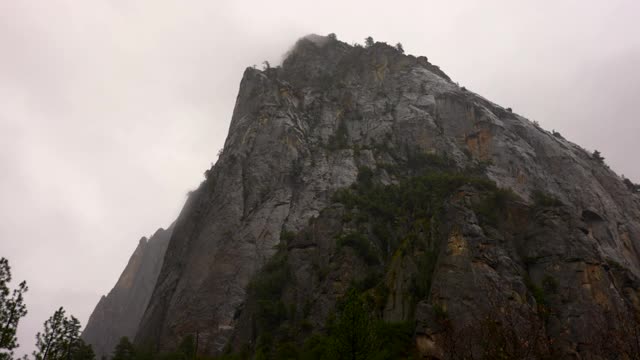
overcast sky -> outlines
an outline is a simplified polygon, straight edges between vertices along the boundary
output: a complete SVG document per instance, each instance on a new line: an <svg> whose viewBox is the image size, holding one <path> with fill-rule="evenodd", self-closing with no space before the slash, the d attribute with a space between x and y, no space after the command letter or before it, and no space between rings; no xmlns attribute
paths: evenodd
<svg viewBox="0 0 640 360"><path fill-rule="evenodd" d="M29 314L19 325L20 354L33 349L34 335L57 307L64 306L84 323L100 297L112 288L141 236L152 234L159 227L167 227L176 217L189 190L195 188L223 145L243 68L268 60L274 65L298 38L309 33L336 33L342 41L362 43L366 36L391 43L402 42L407 53L426 56L462 85L541 124L590 150L599 149L614 170L640 183L640 106L636 105L640 94L640 2L636 0L428 1L361 1L115 0L0 0L0 256L9 257L16 280L26 279L30 288L27 298Z"/></svg>

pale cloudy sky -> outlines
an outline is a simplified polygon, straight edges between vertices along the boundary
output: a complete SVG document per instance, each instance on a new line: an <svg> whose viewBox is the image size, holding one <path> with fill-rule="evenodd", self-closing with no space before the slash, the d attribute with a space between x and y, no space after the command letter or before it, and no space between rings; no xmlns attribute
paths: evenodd
<svg viewBox="0 0 640 360"><path fill-rule="evenodd" d="M640 183L640 141L640 107L636 104L640 91L640 2L636 0L608 0L360 1L62 0L0 0L0 256L9 257L16 280L26 279L31 289L26 297L30 313L20 326L21 353L33 350L34 334L53 310L62 304L85 323L100 296L108 292L124 267L139 238L173 222L189 190L196 187L224 141L243 68L268 60L275 65L297 38L309 33L336 33L343 42L362 42L367 35L390 43L403 42L406 52L427 57L462 85L569 138L589 149L599 149L613 169Z"/></svg>

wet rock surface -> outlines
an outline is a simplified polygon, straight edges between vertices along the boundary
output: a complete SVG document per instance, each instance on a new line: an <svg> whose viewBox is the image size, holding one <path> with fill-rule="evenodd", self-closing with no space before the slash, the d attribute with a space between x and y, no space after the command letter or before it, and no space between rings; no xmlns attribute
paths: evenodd
<svg viewBox="0 0 640 360"><path fill-rule="evenodd" d="M159 229L148 239L142 238L115 286L107 295L102 297L90 317L82 335L82 339L92 346L97 356L109 356L122 336L133 338L149 301L158 275L162 265L164 254L169 243L173 227L166 229Z"/></svg>
<svg viewBox="0 0 640 360"><path fill-rule="evenodd" d="M420 272L418 251L382 262L387 293L379 299L381 315L387 321L416 320L416 346L427 355L438 356L442 351L442 338L429 310L435 305L445 310L453 323L462 324L491 308L518 308L518 320L538 311L542 298L537 289L548 287L543 300L552 313L545 319L544 332L563 339L560 346L566 354L588 351L579 346L593 335L589 324L607 322L611 314L638 310L640 200L615 173L577 145L548 133L527 119L456 85L437 67L422 57L408 56L381 42L364 49L326 38L300 39L281 66L260 71L249 67L244 73L224 150L200 187L191 195L177 221L158 279L136 335L136 343L164 350L175 348L183 336L198 334L200 352L218 354L227 347L238 348L256 341L251 322L254 302L246 291L251 279L276 254L286 253L285 262L292 271L282 292L283 303L296 305L293 318L304 316L310 329L321 330L334 305L354 281L362 281L370 265L352 250L337 249L336 238L350 230L343 205L333 199L335 192L356 182L363 168L370 169L375 184L396 184L413 170L417 158L447 159L446 166L460 172L479 173L514 194L495 221L483 221L474 204L487 195L472 187L447 200L438 238L428 248L435 252L429 291L408 297L412 276ZM557 201L556 206L536 204L538 192ZM282 241L282 234L295 234Z"/></svg>

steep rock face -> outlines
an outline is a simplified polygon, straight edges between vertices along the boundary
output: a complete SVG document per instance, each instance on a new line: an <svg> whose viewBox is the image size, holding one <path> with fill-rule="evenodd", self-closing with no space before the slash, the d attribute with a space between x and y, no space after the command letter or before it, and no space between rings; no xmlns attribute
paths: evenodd
<svg viewBox="0 0 640 360"><path fill-rule="evenodd" d="M82 335L83 340L92 345L97 356L110 355L121 337L126 336L130 338L134 337L139 324L151 296L156 280L161 268L165 252L173 230L173 225L166 229L159 229L148 239L143 236L116 284L107 296L103 296L92 313Z"/></svg>
<svg viewBox="0 0 640 360"><path fill-rule="evenodd" d="M410 256L384 263L387 285L396 291L385 300L384 317L389 320L417 320L416 341L423 351L438 353L439 333L430 326L426 309L435 304L447 308L453 319L460 322L491 304L472 300L491 298L493 302L517 301L536 311L531 291L551 273L565 297L548 300L558 306L547 328L554 334L569 333L563 352L580 352L579 344L588 338L587 323L604 320L604 314L621 303L638 306L640 201L615 173L580 147L542 129L526 119L454 84L440 69L425 58L405 55L381 42L367 48L355 47L327 38L311 36L298 42L281 67L260 71L249 67L243 77L223 154L198 190L191 196L177 222L158 281L135 341L165 349L174 348L183 336L197 333L201 352L218 353L229 344L238 347L255 341L246 289L250 279L275 253L283 231L311 234L286 244L288 265L294 269L290 287L282 295L301 309L304 299L290 294L305 294L312 297L309 313L316 328L321 328L333 305L366 266L346 255L339 255L334 239L350 227L341 220L340 204L332 200L333 193L354 183L361 168L371 169L375 184L396 184L401 177L395 168L410 174L414 158L427 155L446 157L454 169L478 169L501 188L511 189L519 200L512 200L500 224L480 224L471 205L449 200L441 227L445 237L430 245L437 255L428 292L421 299L409 299L402 295L416 266ZM534 192L541 191L563 203L562 207L534 207ZM319 233L314 224L325 224ZM318 266L330 269L318 274ZM616 273L608 272L615 263Z"/></svg>

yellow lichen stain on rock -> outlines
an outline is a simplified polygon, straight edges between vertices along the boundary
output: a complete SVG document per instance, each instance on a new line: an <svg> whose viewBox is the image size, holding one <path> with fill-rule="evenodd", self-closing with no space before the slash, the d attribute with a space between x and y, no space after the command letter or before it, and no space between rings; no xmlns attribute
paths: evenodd
<svg viewBox="0 0 640 360"><path fill-rule="evenodd" d="M465 115L468 121L474 124L477 122L476 113L473 107L466 107L465 111Z"/></svg>
<svg viewBox="0 0 640 360"><path fill-rule="evenodd" d="M448 248L450 252L453 256L457 256L465 254L468 250L467 243L462 235L459 230L453 230L449 236L448 243Z"/></svg>
<svg viewBox="0 0 640 360"><path fill-rule="evenodd" d="M452 197L452 201L456 203L464 202L465 198L466 200L467 193L463 190L459 190L461 191L457 191Z"/></svg>
<svg viewBox="0 0 640 360"><path fill-rule="evenodd" d="M582 273L582 287L585 291L589 292L596 303L606 309L610 309L611 305L608 297L606 293L606 282L602 281L605 276L604 271L600 265L585 264L584 270Z"/></svg>
<svg viewBox="0 0 640 360"><path fill-rule="evenodd" d="M254 126L250 126L252 127L248 128L246 132L245 132L241 141L242 144L245 144L250 136L254 135L256 131L255 130Z"/></svg>
<svg viewBox="0 0 640 360"><path fill-rule="evenodd" d="M434 337L426 334L417 334L416 337L416 347L419 353L423 358L434 359L444 359L444 352L437 342Z"/></svg>
<svg viewBox="0 0 640 360"><path fill-rule="evenodd" d="M523 185L527 182L527 178L525 174L521 171L518 171L517 178L516 176L516 181L519 185Z"/></svg>
<svg viewBox="0 0 640 360"><path fill-rule="evenodd" d="M474 276L475 278L475 274L479 274L483 273L487 274L491 273L495 273L495 270L489 265L485 262L478 260L474 260L472 261L471 262L472 269L474 273L473 277Z"/></svg>
<svg viewBox="0 0 640 360"><path fill-rule="evenodd" d="M594 295L594 299L596 303L600 305L604 308L608 310L611 306L610 305L609 298L601 291L595 291L593 295Z"/></svg>
<svg viewBox="0 0 640 360"><path fill-rule="evenodd" d="M142 256L140 252L141 250L139 247L131 258L129 263L115 286L115 288L128 289L132 288L134 285L135 277L139 270L142 265Z"/></svg>
<svg viewBox="0 0 640 360"><path fill-rule="evenodd" d="M514 290L513 289L510 293L510 296L512 300L519 304L523 304L526 302L526 298L522 295Z"/></svg>
<svg viewBox="0 0 640 360"><path fill-rule="evenodd" d="M587 265L587 270L586 268L585 274L591 282L592 281L600 281L602 280L604 275L603 272L602 267L598 265Z"/></svg>
<svg viewBox="0 0 640 360"><path fill-rule="evenodd" d="M375 77L378 82L382 82L384 80L386 73L388 69L388 63L386 58L383 58L381 63L377 64L374 65L375 69L374 73Z"/></svg>
<svg viewBox="0 0 640 360"><path fill-rule="evenodd" d="M134 283L135 277L137 271L140 266L140 259L135 259L135 263L133 264L132 269L126 269L125 273L123 273L121 277L116 286L117 288L128 289L132 288Z"/></svg>
<svg viewBox="0 0 640 360"><path fill-rule="evenodd" d="M342 106L347 110L349 111L354 109L354 102L353 97L351 93L347 93L342 97L341 102Z"/></svg>
<svg viewBox="0 0 640 360"><path fill-rule="evenodd" d="M487 129L481 129L471 134L467 134L465 137L465 141L467 148L475 159L484 160L490 160L492 136L491 132Z"/></svg>
<svg viewBox="0 0 640 360"><path fill-rule="evenodd" d="M406 267L405 258L400 254L396 257L394 253L394 257L390 266L389 272L385 278L384 282L389 290L389 294L381 297L374 292L373 297L376 304L384 308L384 319L390 321L401 321L409 316L412 308L410 300L406 295L405 282L404 284L403 273L406 273ZM404 243L408 242L406 239Z"/></svg>
<svg viewBox="0 0 640 360"><path fill-rule="evenodd" d="M620 238L622 242L623 247L622 252L623 250L623 255L627 258L633 258L634 256L634 248L632 244L631 238L628 231L622 231L624 232L620 233Z"/></svg>
<svg viewBox="0 0 640 360"><path fill-rule="evenodd" d="M435 150L432 151L429 149L433 149L433 145L432 136L429 132L424 129L416 129L412 135L415 142L415 146L419 149L423 150L428 153L435 153Z"/></svg>
<svg viewBox="0 0 640 360"><path fill-rule="evenodd" d="M638 290L632 289L627 289L630 290L626 292L626 293L633 308L636 312L640 312L640 299L639 297L640 293Z"/></svg>
<svg viewBox="0 0 640 360"><path fill-rule="evenodd" d="M292 137L288 134L283 134L280 141L283 145L291 147L294 144L295 138L293 140Z"/></svg>

